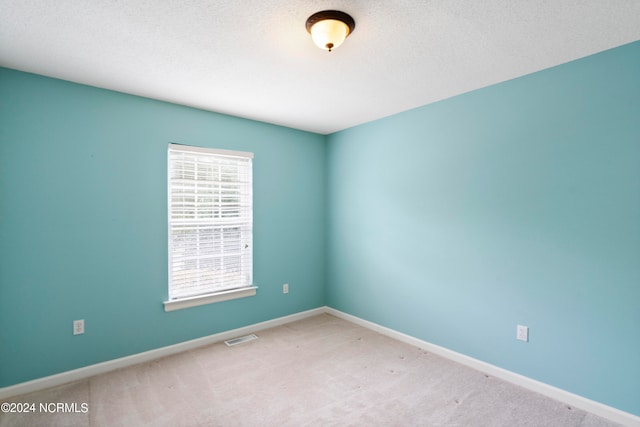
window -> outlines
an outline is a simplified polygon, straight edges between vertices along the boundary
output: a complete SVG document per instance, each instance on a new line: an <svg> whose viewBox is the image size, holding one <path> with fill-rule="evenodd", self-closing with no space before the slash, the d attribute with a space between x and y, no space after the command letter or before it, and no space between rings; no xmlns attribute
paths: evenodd
<svg viewBox="0 0 640 427"><path fill-rule="evenodd" d="M169 300L165 304L166 311L246 296L255 295L256 287L252 286L252 153L210 149L170 144L168 151Z"/></svg>

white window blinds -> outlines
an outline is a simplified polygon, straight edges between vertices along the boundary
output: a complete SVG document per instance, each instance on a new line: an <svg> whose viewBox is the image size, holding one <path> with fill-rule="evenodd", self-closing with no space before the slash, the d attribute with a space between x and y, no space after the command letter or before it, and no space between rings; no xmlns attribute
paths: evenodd
<svg viewBox="0 0 640 427"><path fill-rule="evenodd" d="M169 301L252 286L252 153L210 149L170 144L168 151L168 201L169 235Z"/></svg>

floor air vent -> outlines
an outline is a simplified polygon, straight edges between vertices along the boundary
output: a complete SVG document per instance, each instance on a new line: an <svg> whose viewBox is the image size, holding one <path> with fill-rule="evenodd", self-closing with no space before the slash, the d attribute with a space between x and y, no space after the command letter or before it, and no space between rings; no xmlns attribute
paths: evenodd
<svg viewBox="0 0 640 427"><path fill-rule="evenodd" d="M232 346L246 342L259 338L254 334L250 334L245 336L224 341L227 346Z"/></svg>

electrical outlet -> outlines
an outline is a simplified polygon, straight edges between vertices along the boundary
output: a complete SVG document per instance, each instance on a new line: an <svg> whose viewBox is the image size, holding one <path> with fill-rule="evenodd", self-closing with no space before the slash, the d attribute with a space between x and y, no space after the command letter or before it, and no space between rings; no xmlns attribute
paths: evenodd
<svg viewBox="0 0 640 427"><path fill-rule="evenodd" d="M283 294L288 294L289 290L289 285L285 283L286 284L283 284L282 290Z"/></svg>
<svg viewBox="0 0 640 427"><path fill-rule="evenodd" d="M528 342L529 338L529 328L526 326L521 325L517 325L517 340Z"/></svg>
<svg viewBox="0 0 640 427"><path fill-rule="evenodd" d="M85 330L84 319L80 319L82 320L74 320L73 323L73 335L75 335L84 334Z"/></svg>

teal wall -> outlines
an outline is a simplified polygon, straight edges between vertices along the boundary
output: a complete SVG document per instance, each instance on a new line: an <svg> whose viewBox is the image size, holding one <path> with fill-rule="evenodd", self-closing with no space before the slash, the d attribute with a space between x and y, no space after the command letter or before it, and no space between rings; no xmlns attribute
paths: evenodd
<svg viewBox="0 0 640 427"><path fill-rule="evenodd" d="M0 68L0 387L9 385L291 314L324 305L324 249L325 140L323 136L203 111ZM167 297L167 194L166 150L169 142L254 152L254 281L259 287L257 296L166 313L162 303ZM72 320L85 318L86 334L72 336ZM290 283L290 294L282 295L281 284Z"/></svg>
<svg viewBox="0 0 640 427"><path fill-rule="evenodd" d="M640 141L640 42L333 134L326 137L0 68L0 387L1 387L326 305L640 416ZM255 297L165 313L161 302L167 298L166 146L171 142L254 152L254 278L260 289ZM530 326L530 343L515 341L517 323ZM73 337L72 320L85 318L87 334ZM292 284L288 296L280 292L284 282Z"/></svg>
<svg viewBox="0 0 640 427"><path fill-rule="evenodd" d="M640 416L640 41L600 54L333 134L328 137L327 168L328 214L328 258L327 297L329 306ZM515 341L517 323L530 326L530 343Z"/></svg>

